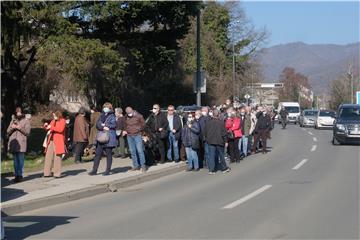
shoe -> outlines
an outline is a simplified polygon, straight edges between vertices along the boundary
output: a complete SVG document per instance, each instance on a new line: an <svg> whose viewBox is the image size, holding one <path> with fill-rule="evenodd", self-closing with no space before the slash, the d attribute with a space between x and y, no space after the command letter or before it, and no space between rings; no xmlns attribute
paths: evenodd
<svg viewBox="0 0 360 240"><path fill-rule="evenodd" d="M14 180L15 184L16 183L22 182L22 176L16 176Z"/></svg>
<svg viewBox="0 0 360 240"><path fill-rule="evenodd" d="M146 173L147 172L147 168L146 167L142 167L141 170L142 173Z"/></svg>
<svg viewBox="0 0 360 240"><path fill-rule="evenodd" d="M106 176L111 175L110 171L107 171L102 174L104 176Z"/></svg>
<svg viewBox="0 0 360 240"><path fill-rule="evenodd" d="M193 170L196 171L196 172L201 170L199 169L201 168L198 168Z"/></svg>
<svg viewBox="0 0 360 240"><path fill-rule="evenodd" d="M186 171L189 172L193 170L192 168L187 168Z"/></svg>
<svg viewBox="0 0 360 240"><path fill-rule="evenodd" d="M228 167L226 170L222 171L222 173L227 173L231 171L231 168Z"/></svg>
<svg viewBox="0 0 360 240"><path fill-rule="evenodd" d="M131 171L136 171L140 170L140 167L136 167L138 168L132 168Z"/></svg>
<svg viewBox="0 0 360 240"><path fill-rule="evenodd" d="M43 175L43 178L49 178L54 176L52 175L50 175L46 176L48 175Z"/></svg>
<svg viewBox="0 0 360 240"><path fill-rule="evenodd" d="M58 179L64 177L64 175L59 175L61 176L54 176L55 179Z"/></svg>
<svg viewBox="0 0 360 240"><path fill-rule="evenodd" d="M211 172L210 170L209 175L214 175L216 173L212 171Z"/></svg>
<svg viewBox="0 0 360 240"><path fill-rule="evenodd" d="M97 173L93 171L92 171L87 174L91 176L97 175Z"/></svg>

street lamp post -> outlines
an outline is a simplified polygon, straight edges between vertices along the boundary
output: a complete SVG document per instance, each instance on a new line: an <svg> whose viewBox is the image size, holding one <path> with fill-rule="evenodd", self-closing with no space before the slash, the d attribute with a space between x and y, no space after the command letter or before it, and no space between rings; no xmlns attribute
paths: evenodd
<svg viewBox="0 0 360 240"><path fill-rule="evenodd" d="M233 100L235 100L235 91L236 85L235 80L236 82L235 77L236 79L235 74L236 74L235 67L235 54L234 43L233 41L232 48L232 73L233 89Z"/></svg>
<svg viewBox="0 0 360 240"><path fill-rule="evenodd" d="M200 15L201 13L200 8L197 14L197 26L196 37L197 35L196 42L196 46L197 52L196 50L197 56L197 62L196 81L196 92L197 90L196 102L198 106L201 106L201 66L201 61L200 56L201 58L200 51L200 47L201 49L200 42Z"/></svg>

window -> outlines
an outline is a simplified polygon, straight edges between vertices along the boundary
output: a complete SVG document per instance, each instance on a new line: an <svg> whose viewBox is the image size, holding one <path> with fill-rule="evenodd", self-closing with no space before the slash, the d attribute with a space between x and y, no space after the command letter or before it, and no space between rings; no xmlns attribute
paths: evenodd
<svg viewBox="0 0 360 240"><path fill-rule="evenodd" d="M289 113L299 113L300 112L300 108L298 107L285 106L285 108L288 112Z"/></svg>
<svg viewBox="0 0 360 240"><path fill-rule="evenodd" d="M345 119L349 119L360 120L360 108L358 107L353 107L351 108L344 108L340 109L340 118Z"/></svg>
<svg viewBox="0 0 360 240"><path fill-rule="evenodd" d="M323 116L324 117L328 116L331 117L335 117L335 112L331 111L320 111L319 116Z"/></svg>

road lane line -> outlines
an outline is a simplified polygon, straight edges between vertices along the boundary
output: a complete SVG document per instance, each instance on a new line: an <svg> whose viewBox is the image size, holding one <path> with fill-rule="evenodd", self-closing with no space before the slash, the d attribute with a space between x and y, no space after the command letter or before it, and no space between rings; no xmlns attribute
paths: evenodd
<svg viewBox="0 0 360 240"><path fill-rule="evenodd" d="M303 159L302 161L293 168L291 169L296 170L297 170L309 160L307 159Z"/></svg>
<svg viewBox="0 0 360 240"><path fill-rule="evenodd" d="M316 150L317 146L318 145L313 145L311 151L312 152L314 152Z"/></svg>
<svg viewBox="0 0 360 240"><path fill-rule="evenodd" d="M244 197L229 204L223 207L223 209L231 209L253 198L263 192L272 187L272 185L266 185L257 190Z"/></svg>
<svg viewBox="0 0 360 240"><path fill-rule="evenodd" d="M309 131L308 134L313 135L313 133Z"/></svg>
<svg viewBox="0 0 360 240"><path fill-rule="evenodd" d="M316 142L318 141L316 137L313 137L313 141Z"/></svg>

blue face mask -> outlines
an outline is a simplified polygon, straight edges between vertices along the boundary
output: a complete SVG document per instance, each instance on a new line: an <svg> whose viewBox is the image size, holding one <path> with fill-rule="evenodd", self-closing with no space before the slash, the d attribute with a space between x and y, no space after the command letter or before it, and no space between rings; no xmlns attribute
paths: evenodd
<svg viewBox="0 0 360 240"><path fill-rule="evenodd" d="M104 114L105 113L109 113L110 111L110 109L106 107L104 108L103 109Z"/></svg>

